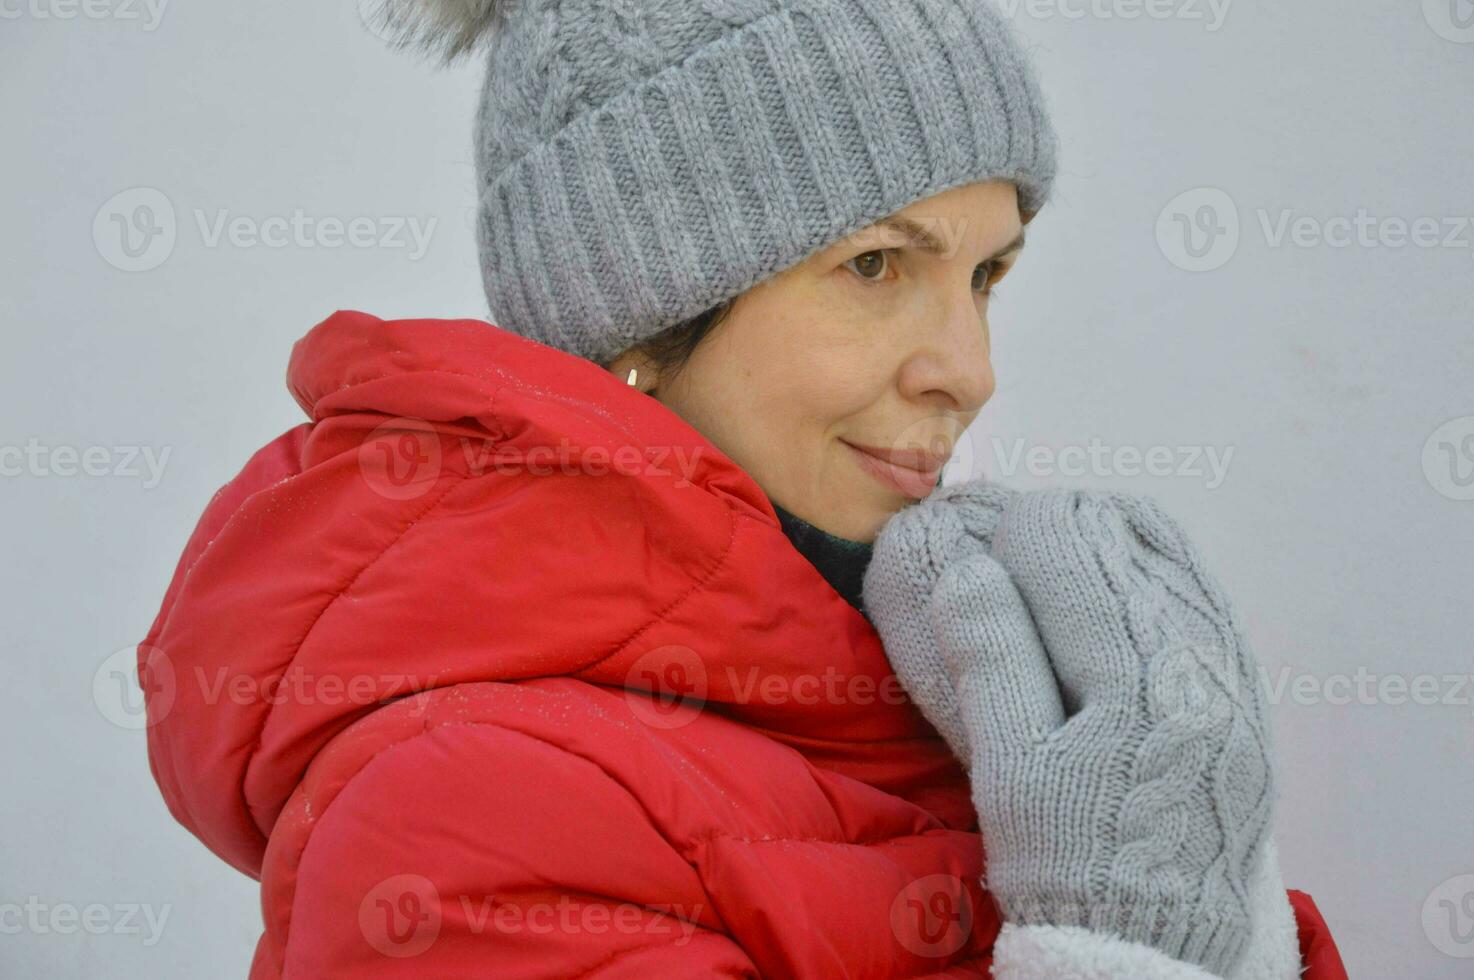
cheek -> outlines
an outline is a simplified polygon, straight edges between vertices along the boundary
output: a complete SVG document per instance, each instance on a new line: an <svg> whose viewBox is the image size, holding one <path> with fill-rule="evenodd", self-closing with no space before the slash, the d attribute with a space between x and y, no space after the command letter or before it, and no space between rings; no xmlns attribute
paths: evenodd
<svg viewBox="0 0 1474 980"><path fill-rule="evenodd" d="M739 394L755 416L768 420L767 424L789 429L810 425L843 412L863 386L864 330L856 328L843 304L837 304L822 283L784 282L751 297L732 322L727 344L713 351L730 365L737 365L746 390Z"/></svg>
<svg viewBox="0 0 1474 980"><path fill-rule="evenodd" d="M882 398L888 381L894 374L890 353L866 325L848 322L836 314L808 319L788 318L783 336L771 338L774 355L764 359L764 374L754 386L754 410L766 417L771 425L807 435L816 444L837 431L846 420L869 409Z"/></svg>
<svg viewBox="0 0 1474 980"><path fill-rule="evenodd" d="M785 481L790 470L807 466L807 446L816 442L816 414L824 405L824 395L813 390L813 372L818 362L807 359L799 339L805 334L805 325L774 305L750 302L738 308L709 340L700 345L677 385L668 393L668 403L725 453L765 485Z"/></svg>
<svg viewBox="0 0 1474 980"><path fill-rule="evenodd" d="M702 373L711 393L721 392L705 406L712 430L725 432L727 442L750 456L761 455L770 466L807 470L820 465L829 437L849 431L845 423L872 408L883 396L894 376L899 352L893 349L895 314L861 302L835 278L794 276L777 281L744 296L708 350ZM724 417L709 417L717 409Z"/></svg>
<svg viewBox="0 0 1474 980"><path fill-rule="evenodd" d="M810 407L810 416L824 425L827 429L865 413L882 400L893 373L882 351L855 354L846 351L821 355L813 365L801 392L795 392L794 397Z"/></svg>
<svg viewBox="0 0 1474 980"><path fill-rule="evenodd" d="M905 312L884 297L885 291L866 292L846 284L837 276L818 281L805 296L801 316L791 316L784 341L786 362L795 373L793 389L788 393L793 405L805 406L810 417L822 420L827 426L866 410L882 399L904 356L898 325L904 323Z"/></svg>

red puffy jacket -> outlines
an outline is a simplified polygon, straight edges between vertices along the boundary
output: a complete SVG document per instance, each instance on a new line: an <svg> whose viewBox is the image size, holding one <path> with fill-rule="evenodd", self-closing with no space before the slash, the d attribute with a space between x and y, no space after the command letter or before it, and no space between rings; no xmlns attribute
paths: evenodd
<svg viewBox="0 0 1474 980"><path fill-rule="evenodd" d="M478 321L386 320L340 311L294 345L287 382L310 420L269 443L212 499L187 545L138 659L148 705L150 766L173 814L215 853L261 882L264 925L251 977L985 977L1001 922L979 882L984 858L964 774L897 685L875 632L790 544L758 484L668 408L592 363ZM1345 977L1324 924L1307 896L1291 892L1312 980Z"/></svg>

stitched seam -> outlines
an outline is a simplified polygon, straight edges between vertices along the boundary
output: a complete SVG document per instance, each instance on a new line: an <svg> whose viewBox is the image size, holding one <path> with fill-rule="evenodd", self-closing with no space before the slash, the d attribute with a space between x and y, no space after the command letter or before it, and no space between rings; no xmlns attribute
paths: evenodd
<svg viewBox="0 0 1474 980"><path fill-rule="evenodd" d="M517 373L493 362L488 369L497 376L494 380L481 375L441 368L424 367L373 375L356 380L349 386L354 387L407 375L439 375L464 379L483 384L491 382L499 387L511 387L538 400L585 410L585 414L601 420L611 429L628 438L633 438L633 433L618 423L601 405L558 392L549 391L528 384ZM311 417L314 424L342 413L336 411L328 415L317 415L315 402ZM488 409L495 401L498 391L494 389L488 397ZM350 411L376 412L373 408L359 408Z"/></svg>
<svg viewBox="0 0 1474 980"><path fill-rule="evenodd" d="M729 536L720 556L708 571L702 574L692 585L653 615L650 619L622 641L618 641L614 650L579 668L574 672L575 676L591 670L621 653L646 632L666 619L676 608L696 594L706 589L726 564L732 553L738 527L739 515L729 507L725 510L729 524Z"/></svg>

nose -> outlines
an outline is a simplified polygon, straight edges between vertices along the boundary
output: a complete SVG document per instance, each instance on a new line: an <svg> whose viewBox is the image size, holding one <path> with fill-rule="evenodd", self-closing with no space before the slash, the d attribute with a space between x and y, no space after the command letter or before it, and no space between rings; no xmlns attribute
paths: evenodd
<svg viewBox="0 0 1474 980"><path fill-rule="evenodd" d="M903 397L936 410L970 416L976 414L993 395L996 384L991 358L991 345L985 306L980 309L974 292L970 289L951 291L928 311L921 326L909 335L914 339L898 378Z"/></svg>

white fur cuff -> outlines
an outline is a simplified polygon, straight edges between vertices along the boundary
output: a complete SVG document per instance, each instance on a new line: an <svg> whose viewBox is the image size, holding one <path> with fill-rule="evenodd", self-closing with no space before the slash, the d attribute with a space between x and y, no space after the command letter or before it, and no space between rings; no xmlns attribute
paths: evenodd
<svg viewBox="0 0 1474 980"><path fill-rule="evenodd" d="M1214 975L1195 965L1168 956L1153 948L1078 927L1022 926L1006 923L994 945L993 974L996 980L1214 980ZM1252 932L1249 947L1231 980L1297 980L1302 973L1296 920L1281 878L1275 842L1269 839L1253 884Z"/></svg>
<svg viewBox="0 0 1474 980"><path fill-rule="evenodd" d="M998 980L1175 980L1213 980L1213 975L1194 965L1170 957L1150 947L1078 927L1042 926L1023 926L1005 924L994 946L993 973Z"/></svg>

